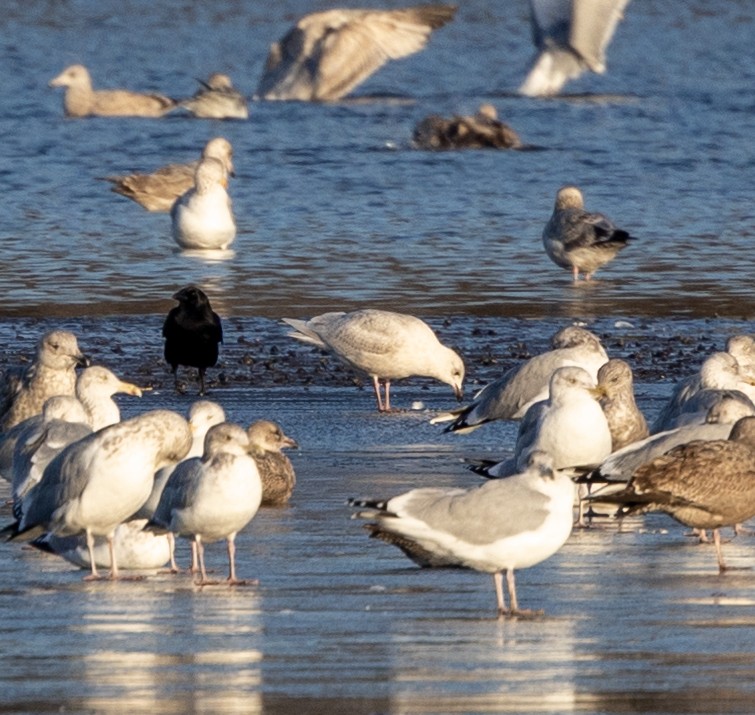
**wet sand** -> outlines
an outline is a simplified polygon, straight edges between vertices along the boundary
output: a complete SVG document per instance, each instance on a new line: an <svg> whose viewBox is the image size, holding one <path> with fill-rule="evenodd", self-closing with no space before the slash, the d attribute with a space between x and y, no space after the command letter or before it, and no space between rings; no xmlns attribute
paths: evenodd
<svg viewBox="0 0 755 715"><path fill-rule="evenodd" d="M573 533L559 554L518 576L521 605L545 610L544 618L498 621L491 578L470 571L417 569L398 550L369 538L344 503L349 496L388 496L418 485L473 485L478 478L463 468L462 458L504 454L514 445L515 424L488 425L467 436L445 435L428 417L455 402L448 387L421 380L400 382L393 395L399 406L416 408L388 416L375 413L370 388L355 388L353 375L319 352L291 341L277 323L264 319L228 319L221 367L213 372L210 397L222 403L231 419L245 424L261 416L277 419L302 447L291 455L299 481L288 508L262 510L237 539L239 577L260 579L258 586L197 588L186 575L152 574L137 582L89 583L68 563L16 543L0 545L0 620L3 624L2 712L150 712L515 713L748 713L755 701L755 603L753 596L754 537L740 536L725 545L726 559L737 569L719 576L713 548L685 535L685 529L661 514L627 521L620 533L613 522ZM638 370L637 391L640 405L651 419L675 379L691 371L730 334L747 330L747 323L642 321L630 328L605 319L589 326L602 336L610 355L627 359ZM161 356L160 316L68 322L86 351L127 378L155 387L142 398L119 397L124 416L159 406L185 411L195 395L176 395ZM485 382L524 357L542 350L560 322L492 319L434 323L447 342L462 347L474 382ZM14 320L0 323L6 363L27 352L44 321ZM208 546L208 566L223 576L227 565L223 544ZM185 564L189 549L182 543L179 558ZM11 520L3 507L2 524Z"/></svg>

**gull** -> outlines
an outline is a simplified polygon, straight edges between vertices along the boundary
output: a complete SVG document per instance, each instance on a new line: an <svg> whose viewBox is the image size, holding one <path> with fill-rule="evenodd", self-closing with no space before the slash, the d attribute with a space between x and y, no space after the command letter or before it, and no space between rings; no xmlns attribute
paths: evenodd
<svg viewBox="0 0 755 715"><path fill-rule="evenodd" d="M703 361L698 373L679 382L675 387L671 396L658 415L651 428L652 433L667 430L685 422L702 421L713 403L725 396L736 397L749 405L753 404L744 391L755 384L755 375L750 375L740 365L735 357L727 352L714 352Z"/></svg>
<svg viewBox="0 0 755 715"><path fill-rule="evenodd" d="M272 44L257 91L259 98L269 100L334 101L343 97L390 60L397 59L416 53L424 48L432 31L441 27L453 19L457 7L444 5L422 5L414 7L384 10L364 9L334 9L302 16L280 41Z"/></svg>
<svg viewBox="0 0 755 715"><path fill-rule="evenodd" d="M589 331L577 326L566 326L555 333L551 340L552 350L533 357L522 365L511 368L499 378L486 386L476 394L473 401L467 406L439 414L431 420L432 424L453 420L444 430L448 432L467 433L490 421L499 420L517 420L523 417L531 405L547 399L550 378L557 368L571 365L582 367L595 379L601 366L608 361L608 357L598 337Z"/></svg>
<svg viewBox="0 0 755 715"><path fill-rule="evenodd" d="M201 118L224 119L248 119L249 115L246 99L239 91L235 89L229 76L222 73L212 73L206 81L198 80L202 86L191 98L178 102L179 106L189 111L194 117Z"/></svg>
<svg viewBox="0 0 755 715"><path fill-rule="evenodd" d="M122 89L94 90L89 72L83 65L77 64L68 67L60 74L49 82L49 87L65 87L64 108L66 117L107 116L126 116L161 117L176 106L176 101L158 93L144 94Z"/></svg>
<svg viewBox="0 0 755 715"><path fill-rule="evenodd" d="M553 460L546 453L535 451L529 455L525 470L505 480L492 481L473 489L438 488L418 488L384 501L352 499L349 505L369 509L355 513L353 517L375 520L366 526L372 536L397 546L410 558L421 566L459 566L493 574L499 617L536 615L534 611L520 609L516 593L514 570L532 566L546 559L558 551L571 533L573 520L574 484L568 476L554 469ZM506 576L510 607L506 608L503 590L503 572Z"/></svg>
<svg viewBox="0 0 755 715"><path fill-rule="evenodd" d="M625 361L618 359L612 359L599 368L597 383L603 389L604 394L600 399L600 403L607 420L612 439L612 451L616 451L627 445L647 437L649 432L646 420L636 404L633 387L633 376L631 368Z"/></svg>
<svg viewBox="0 0 755 715"><path fill-rule="evenodd" d="M281 451L286 448L298 448L295 440L285 435L279 424L269 420L257 420L248 427L247 433L251 448L251 454L257 466L262 484L262 506L281 506L288 502L296 483L295 474L291 460Z"/></svg>
<svg viewBox="0 0 755 715"><path fill-rule="evenodd" d="M598 401L605 393L584 369L574 366L557 368L553 373L550 380L548 399L531 406L521 421L513 457L481 471L486 477L497 478L506 477L523 469L531 453L535 451L546 451L551 457L555 468L573 473L576 467L591 464L598 464L611 453L612 439L607 419Z"/></svg>
<svg viewBox="0 0 755 715"><path fill-rule="evenodd" d="M254 461L249 453L249 442L246 432L239 426L229 422L211 427L206 436L203 457L189 459L177 465L166 484L154 515L145 528L159 532L169 532L192 539L196 544L201 577L198 585L209 585L204 560L204 543L225 539L227 543L229 566L228 583L232 585L246 583L236 578L235 563L235 537L252 519L260 506L262 491L261 481Z"/></svg>
<svg viewBox="0 0 755 715"><path fill-rule="evenodd" d="M605 52L629 0L531 0L531 20L533 37L538 53L524 82L519 89L520 93L527 96L548 96L558 94L566 82L579 76L587 70L602 75L606 69Z"/></svg>
<svg viewBox="0 0 755 715"><path fill-rule="evenodd" d="M585 273L585 280L589 281L599 268L615 258L633 237L627 232L618 228L605 215L598 213L589 213L584 210L584 200L581 192L576 186L565 186L558 190L553 213L545 227L542 236L545 251L552 261L562 268L571 269L574 282L578 281L580 272Z"/></svg>
<svg viewBox="0 0 755 715"><path fill-rule="evenodd" d="M111 190L136 202L149 211L166 212L170 211L176 200L194 186L195 173L200 160L205 158L213 158L222 162L226 169L227 175L231 177L235 176L233 161L233 151L231 143L223 137L214 137L206 143L199 160L187 163L175 163L164 166L151 173L138 173L103 177L113 184Z"/></svg>
<svg viewBox="0 0 755 715"><path fill-rule="evenodd" d="M175 201L171 210L172 234L175 241L182 249L224 250L232 243L236 235L236 225L230 198L226 189L228 183L226 166L220 160L210 157L205 157L199 163L194 174L194 185Z"/></svg>
<svg viewBox="0 0 755 715"><path fill-rule="evenodd" d="M177 371L179 365L197 368L200 385L200 396L205 393L204 377L207 368L215 365L218 359L219 345L223 339L221 319L213 310L206 294L195 285L187 285L172 296L180 304L170 310L163 325L162 334L165 339L164 354L175 378L175 389L180 392Z"/></svg>
<svg viewBox="0 0 755 715"><path fill-rule="evenodd" d="M448 119L435 115L424 118L415 128L413 135L414 145L421 149L459 149L470 148L477 149L484 148L511 149L522 148L522 143L516 132L508 125L498 119L497 110L493 105L486 103L480 106L476 114L471 116L454 116Z"/></svg>
<svg viewBox="0 0 755 715"><path fill-rule="evenodd" d="M110 550L110 579L118 579L119 573L114 548L114 533L118 525L127 520L149 497L155 472L162 467L180 460L191 446L191 435L187 421L177 413L167 410L154 410L105 428L69 445L49 462L40 482L22 498L20 518L1 532L8 538L34 539L45 531L60 536L72 536L84 533L90 555L91 579L100 578L93 552L95 536L105 536Z"/></svg>
<svg viewBox="0 0 755 715"><path fill-rule="evenodd" d="M156 534L143 530L147 519L134 519L118 525L114 531L113 546L119 570L146 570L153 571L162 567L169 561L171 555L169 538L164 534ZM91 569L91 556L84 536L62 537L47 533L31 542L32 546L45 552L54 554L83 569ZM111 569L110 548L106 541L94 544L93 552L96 568Z"/></svg>
<svg viewBox="0 0 755 715"><path fill-rule="evenodd" d="M0 407L0 431L5 431L26 419L41 412L47 398L57 395L72 395L75 389L76 377L75 368L88 366L90 360L80 352L76 337L70 332L59 330L44 333L37 344L35 360L25 369L10 369L5 373L2 389L2 403Z"/></svg>
<svg viewBox="0 0 755 715"><path fill-rule="evenodd" d="M284 323L295 329L288 335L301 341L328 350L355 369L371 377L379 411L390 412L390 384L392 380L416 376L431 377L451 386L457 398L461 400L464 369L463 360L456 352L440 343L432 329L423 321L411 315L375 309L365 309L348 313L340 312L326 313L306 321L295 319L283 319ZM385 398L381 397L380 380L384 380Z"/></svg>
<svg viewBox="0 0 755 715"><path fill-rule="evenodd" d="M638 468L625 488L619 492L605 495L597 493L590 500L619 504L619 517L652 511L662 511L683 524L696 529L712 529L720 573L727 569L721 549L720 527L737 525L755 515L755 417L749 416L740 419L734 426L728 440L695 441L678 446Z"/></svg>

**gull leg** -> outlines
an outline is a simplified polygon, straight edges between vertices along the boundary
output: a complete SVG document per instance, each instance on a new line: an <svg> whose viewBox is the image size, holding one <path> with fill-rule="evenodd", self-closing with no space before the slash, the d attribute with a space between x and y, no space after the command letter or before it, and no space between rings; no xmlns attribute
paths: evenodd
<svg viewBox="0 0 755 715"><path fill-rule="evenodd" d="M227 539L227 550L229 562L229 573L228 580L230 584L237 583L235 567L235 534L231 534Z"/></svg>
<svg viewBox="0 0 755 715"><path fill-rule="evenodd" d="M115 553L114 538L114 534L109 534L107 538L111 567L109 577L111 580L115 580L119 578L119 572L116 559Z"/></svg>
<svg viewBox="0 0 755 715"><path fill-rule="evenodd" d="M386 380L384 384L385 390L385 399L384 408L386 412L391 412L390 401L390 380Z"/></svg>
<svg viewBox="0 0 755 715"><path fill-rule="evenodd" d="M175 560L175 538L174 533L168 532L167 536L169 545L170 561L170 569L172 573L179 573L180 569L179 569Z"/></svg>
<svg viewBox="0 0 755 715"><path fill-rule="evenodd" d="M383 413L384 409L381 395L380 384L377 376L373 376L373 387L376 398L379 411Z"/></svg>
<svg viewBox="0 0 755 715"><path fill-rule="evenodd" d="M205 383L204 379L205 373L205 368L198 368L198 377L200 385L200 389L199 394L201 396L205 395Z"/></svg>
<svg viewBox="0 0 755 715"><path fill-rule="evenodd" d="M723 573L727 568L723 558L721 544L720 530L717 528L713 530L713 539L716 550L719 568L719 572Z"/></svg>
<svg viewBox="0 0 755 715"><path fill-rule="evenodd" d="M572 267L572 272L573 282L576 282L575 283L579 281L579 269L576 265Z"/></svg>
<svg viewBox="0 0 755 715"><path fill-rule="evenodd" d="M511 568L506 571L507 581L507 585L511 607L510 615L521 617L531 617L543 615L543 610L521 609L519 608L516 593L514 570L515 569Z"/></svg>
<svg viewBox="0 0 755 715"><path fill-rule="evenodd" d="M191 545L191 551L192 557L190 570L193 575L199 572L198 548L196 542L197 541L192 540Z"/></svg>
<svg viewBox="0 0 755 715"><path fill-rule="evenodd" d="M496 593L498 614L499 618L508 615L508 612L505 605L505 600L503 591L502 572L495 572L493 575L494 584Z"/></svg>
<svg viewBox="0 0 755 715"><path fill-rule="evenodd" d="M87 580L99 580L100 576L96 566L94 552L94 538L90 530L86 529L86 540L90 561L91 574L84 578Z"/></svg>

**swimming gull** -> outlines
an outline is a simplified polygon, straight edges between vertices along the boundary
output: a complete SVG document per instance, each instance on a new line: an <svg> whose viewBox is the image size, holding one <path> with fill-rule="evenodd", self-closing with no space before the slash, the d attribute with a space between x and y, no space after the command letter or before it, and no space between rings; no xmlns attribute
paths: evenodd
<svg viewBox="0 0 755 715"><path fill-rule="evenodd" d="M199 163L195 171L194 186L176 200L171 210L172 234L176 243L183 249L224 250L232 243L236 235L236 224L232 209L232 203L227 191L228 180L226 167L220 160L210 157L204 157Z"/></svg>
<svg viewBox="0 0 755 715"><path fill-rule="evenodd" d="M166 361L170 364L175 380L176 390L180 392L177 370L179 365L197 368L200 385L199 395L205 394L204 376L207 368L215 365L218 359L219 345L223 339L221 319L213 310L206 294L196 286L188 285L171 296L180 303L170 310L163 326L162 334L165 339L164 354Z"/></svg>
<svg viewBox="0 0 755 715"><path fill-rule="evenodd" d="M60 74L49 82L49 87L65 87L64 108L66 117L107 116L126 116L161 117L176 106L176 101L158 93L144 94L122 89L94 90L89 71L82 65L77 64L68 67Z"/></svg>
<svg viewBox="0 0 755 715"><path fill-rule="evenodd" d="M524 82L519 89L520 93L529 96L547 96L557 94L568 80L577 78L586 71L602 74L606 69L605 52L629 0L531 0L531 20L533 37L538 53Z"/></svg>
<svg viewBox="0 0 755 715"><path fill-rule="evenodd" d="M749 416L740 419L734 426L728 440L696 441L681 445L637 469L626 487L619 492L605 495L597 493L590 499L619 505L619 517L656 510L663 512L683 524L696 529L713 529L714 539L720 573L727 569L722 553L719 529L723 526L733 526L755 516L755 417Z"/></svg>
<svg viewBox="0 0 755 715"><path fill-rule="evenodd" d="M631 368L625 361L618 359L611 359L598 370L598 384L604 391L604 395L600 399L600 403L607 420L612 439L612 451L616 451L627 445L647 437L649 433L647 423L644 416L636 404L633 386L633 376Z"/></svg>
<svg viewBox="0 0 755 715"><path fill-rule="evenodd" d="M431 377L451 386L457 398L461 400L464 369L463 360L456 352L440 343L432 329L423 321L411 315L375 309L365 309L348 313L340 312L326 313L308 320L282 319L295 330L288 335L302 341L330 351L358 371L367 374L372 380L379 411L390 412L390 380L418 376ZM380 380L385 382L385 398L381 397Z"/></svg>
<svg viewBox="0 0 755 715"><path fill-rule="evenodd" d="M557 266L571 270L575 282L579 280L579 273L583 272L588 282L599 268L615 258L618 253L634 238L628 232L618 228L605 215L598 213L589 213L584 210L584 200L581 192L576 186L564 186L558 191L553 212L543 231L542 240L546 253Z"/></svg>
<svg viewBox="0 0 755 715"><path fill-rule="evenodd" d="M170 559L170 544L166 534L157 534L143 530L147 519L134 519L118 525L114 531L113 546L119 570L144 570L153 571L164 566ZM74 536L62 537L47 533L31 542L33 546L45 552L54 554L83 569L91 569L90 553L86 543L86 538L82 536ZM93 551L96 568L107 569L111 568L110 549L108 543L96 539Z"/></svg>
<svg viewBox="0 0 755 715"><path fill-rule="evenodd" d="M249 115L246 99L239 91L235 89L229 76L222 73L212 73L206 81L198 80L202 86L191 98L180 101L177 105L187 110L195 117L200 118L223 119L248 119Z"/></svg>
<svg viewBox="0 0 755 715"><path fill-rule="evenodd" d="M154 515L145 528L159 532L168 531L196 542L201 578L199 585L214 583L207 578L204 560L204 543L225 539L227 543L229 566L228 583L232 585L246 583L236 578L235 563L235 537L252 519L260 506L262 491L261 481L254 461L249 453L250 446L246 432L238 425L226 422L210 428L206 436L203 457L189 459L177 465L167 482Z"/></svg>
<svg viewBox="0 0 755 715"><path fill-rule="evenodd" d="M439 414L431 420L432 424L453 420L446 428L447 432L467 433L488 422L496 420L512 420L521 419L532 404L547 399L550 379L556 368L573 365L582 367L596 380L599 368L609 359L597 336L581 327L570 325L557 331L551 339L552 350L533 357L523 364L512 368L499 378L479 391L469 405Z"/></svg>
<svg viewBox="0 0 755 715"><path fill-rule="evenodd" d="M275 422L268 420L257 420L249 426L247 433L251 448L251 453L256 463L262 484L262 506L280 506L287 503L297 482L291 460L281 451L286 448L298 448L296 441L284 434L282 428Z"/></svg>
<svg viewBox="0 0 755 715"><path fill-rule="evenodd" d="M421 149L478 149L485 148L508 149L522 148L522 143L516 132L508 125L498 119L497 111L493 105L486 103L481 105L475 115L446 118L435 115L431 115L418 122L413 134L414 145Z"/></svg>
<svg viewBox="0 0 755 715"><path fill-rule="evenodd" d="M550 381L548 399L531 406L521 421L513 457L481 471L485 476L496 478L506 477L523 469L531 453L535 451L545 451L551 456L555 468L573 473L575 468L585 465L598 464L611 453L611 435L607 420L598 400L604 393L586 370L576 366L566 366L553 371Z"/></svg>
<svg viewBox="0 0 755 715"><path fill-rule="evenodd" d="M724 396L735 397L747 403L751 402L743 390L755 384L755 377L742 368L735 357L727 352L715 352L708 356L703 362L697 375L691 376L677 383L670 398L664 406L651 427L652 433L671 429L683 423L703 421L712 404Z"/></svg>
<svg viewBox="0 0 755 715"><path fill-rule="evenodd" d="M472 489L436 488L418 488L384 501L352 499L349 504L369 510L356 512L355 517L375 520L367 526L371 534L401 548L406 555L421 566L459 566L493 574L499 616L527 616L536 612L520 609L516 593L514 570L534 566L557 552L571 534L573 519L574 484L569 477L555 470L550 455L537 451L530 454L524 471L505 480L493 481ZM506 609L502 581L506 572L510 608Z"/></svg>
<svg viewBox="0 0 755 715"><path fill-rule="evenodd" d="M43 334L37 344L35 360L24 369L12 368L5 372L2 390L2 403L0 407L0 431L5 431L26 419L41 412L47 398L57 395L74 395L76 377L75 368L88 366L89 362L88 358L80 352L75 334L61 330L53 330Z"/></svg>
<svg viewBox="0 0 755 715"><path fill-rule="evenodd" d="M59 536L85 534L90 556L92 579L100 578L93 553L95 536L106 536L111 554L110 578L119 578L118 566L113 543L115 528L128 519L149 498L155 472L162 467L180 460L191 446L191 433L186 419L169 410L154 410L110 426L69 445L52 460L45 470L41 480L22 500L20 518L1 532L8 538L32 539L47 531Z"/></svg>
<svg viewBox="0 0 755 715"><path fill-rule="evenodd" d="M340 99L389 61L413 54L424 48L432 31L441 27L453 19L457 7L444 5L421 5L416 7L383 10L367 9L333 9L302 16L280 41L272 44L257 91L258 97L268 100L333 101Z"/></svg>
<svg viewBox="0 0 755 715"><path fill-rule="evenodd" d="M233 151L231 143L223 137L215 137L207 142L201 154L200 160L184 163L175 163L164 166L151 173L137 173L104 177L104 179L112 183L111 191L131 199L150 211L169 212L177 199L193 187L196 169L202 158L215 158L223 163L229 177L235 176L233 161Z"/></svg>

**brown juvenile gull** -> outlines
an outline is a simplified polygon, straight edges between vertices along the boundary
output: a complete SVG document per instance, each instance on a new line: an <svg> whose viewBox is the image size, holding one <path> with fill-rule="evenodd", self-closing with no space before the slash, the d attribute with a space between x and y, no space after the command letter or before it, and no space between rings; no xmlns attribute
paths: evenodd
<svg viewBox="0 0 755 715"><path fill-rule="evenodd" d="M432 424L453 420L446 428L447 432L467 433L488 422L496 420L512 420L521 419L532 404L547 399L549 382L554 371L560 367L572 365L582 367L596 380L600 366L607 362L608 357L598 337L589 331L577 326L568 326L556 332L551 339L552 350L533 357L523 364L512 368L499 378L480 390L469 405L437 415L431 420Z"/></svg>
<svg viewBox="0 0 755 715"><path fill-rule="evenodd" d="M200 118L223 119L248 119L249 115L246 99L239 91L235 89L229 76L221 73L213 73L206 81L198 80L202 86L191 98L179 102L178 106L187 110L195 117Z"/></svg>
<svg viewBox="0 0 755 715"><path fill-rule="evenodd" d="M177 369L179 365L197 368L200 385L200 396L205 393L204 377L207 368L216 365L219 352L219 345L223 339L221 319L213 310L206 294L196 286L187 285L172 296L180 304L170 310L163 325L162 333L165 340L164 352L165 360L170 364L175 380L175 389L180 392Z"/></svg>
<svg viewBox="0 0 755 715"><path fill-rule="evenodd" d="M397 59L416 53L424 48L432 31L453 20L457 7L431 4L407 8L382 10L368 9L335 9L304 15L280 41L272 44L257 91L259 98L269 100L334 101L344 96L390 60Z"/></svg>
<svg viewBox="0 0 755 715"><path fill-rule="evenodd" d="M536 615L534 611L520 610L516 593L514 570L532 566L546 559L558 551L572 532L574 485L570 478L554 469L552 459L542 451L530 454L525 470L505 480L492 481L474 489L434 488L418 488L384 501L352 499L350 505L369 509L355 513L353 518L373 519L374 523L366 525L372 535L397 546L410 558L421 566L458 566L493 574L499 617ZM506 608L501 579L506 572L510 608Z"/></svg>
<svg viewBox="0 0 755 715"><path fill-rule="evenodd" d="M238 425L226 422L212 427L207 433L203 457L186 460L177 465L167 482L154 515L145 528L159 532L170 532L190 539L196 543L201 577L199 585L214 583L207 578L204 560L204 543L225 539L227 543L229 566L228 583L232 585L246 583L236 578L235 563L235 537L252 519L260 506L262 491L261 481L254 461L249 453L250 447L246 432Z"/></svg>
<svg viewBox="0 0 755 715"><path fill-rule="evenodd" d="M578 281L580 272L585 273L585 280L590 280L596 271L615 257L633 238L628 232L618 228L605 215L598 213L589 213L584 210L584 200L581 192L576 186L565 186L558 190L553 213L545 227L542 236L543 245L547 254L558 266L571 270L574 282Z"/></svg>
<svg viewBox="0 0 755 715"><path fill-rule="evenodd" d="M4 374L2 402L0 409L0 431L5 431L26 419L41 412L47 398L57 395L74 395L76 377L75 368L88 366L89 359L80 352L76 337L70 332L59 330L46 332L38 341L35 360L26 369L11 369Z"/></svg>
<svg viewBox="0 0 755 715"><path fill-rule="evenodd" d="M671 396L658 415L651 428L652 433L671 429L685 423L702 422L713 403L725 396L736 397L746 403L752 403L743 390L755 384L755 377L742 368L735 357L727 352L717 352L711 354L703 361L698 374L687 378L677 383Z"/></svg>
<svg viewBox="0 0 755 715"><path fill-rule="evenodd" d="M618 513L620 517L652 511L662 511L684 525L697 529L713 529L719 569L722 573L727 568L723 558L719 529L723 526L733 526L755 516L755 417L749 416L740 419L735 425L728 440L694 441L677 447L637 469L624 490L608 495L595 494L591 499L620 505Z"/></svg>
<svg viewBox="0 0 755 715"><path fill-rule="evenodd" d="M340 312L326 313L308 320L283 319L283 322L295 329L289 336L330 351L356 370L371 377L379 411L390 411L390 380L418 376L434 378L452 387L457 399L461 399L464 368L463 360L456 352L440 343L432 329L423 321L411 315L375 309L365 309L348 313ZM381 397L380 380L385 382L385 398Z"/></svg>
<svg viewBox="0 0 755 715"><path fill-rule="evenodd" d="M176 200L171 210L172 235L176 243L183 249L224 250L232 243L236 235L236 224L231 200L227 192L228 181L226 168L221 161L210 157L202 158L196 169L193 186Z"/></svg>
<svg viewBox="0 0 755 715"><path fill-rule="evenodd" d="M598 384L604 391L604 395L600 399L600 403L607 420L612 440L612 452L620 449L627 445L647 437L649 433L646 420L636 404L633 387L633 376L631 368L625 361L618 359L611 359L598 370Z"/></svg>
<svg viewBox="0 0 755 715"><path fill-rule="evenodd" d="M201 159L212 158L219 160L224 164L228 176L235 176L233 161L233 151L231 143L223 137L215 137L207 142L199 160L187 163L175 163L164 166L151 173L136 173L103 177L113 184L111 190L136 202L149 211L166 212L170 211L176 200L194 186L196 169Z"/></svg>
<svg viewBox="0 0 755 715"><path fill-rule="evenodd" d="M158 93L144 94L122 89L100 90L93 90L90 74L85 66L79 64L70 66L49 82L49 87L65 87L64 104L65 115L69 117L104 116L126 116L161 117L176 106L176 101Z"/></svg>
<svg viewBox="0 0 755 715"><path fill-rule="evenodd" d="M20 518L1 532L9 538L32 539L47 531L59 536L85 534L90 555L92 579L100 578L93 552L95 536L106 536L110 550L111 560L110 578L117 579L119 575L113 542L115 529L139 509L150 495L156 470L182 459L191 445L191 434L187 421L175 412L164 410L154 410L105 428L69 445L52 460L45 470L41 480L22 500Z"/></svg>
<svg viewBox="0 0 755 715"><path fill-rule="evenodd" d="M529 96L547 96L557 94L568 80L577 78L586 71L602 74L606 71L605 52L629 0L531 0L531 20L533 37L538 53L524 82L519 89L520 93Z"/></svg>
<svg viewBox="0 0 755 715"><path fill-rule="evenodd" d="M507 149L521 148L522 143L516 132L508 125L498 119L497 111L492 104L481 104L475 116L454 116L448 119L433 114L419 122L414 131L413 138L415 146L421 149L480 149L484 148Z"/></svg>
<svg viewBox="0 0 755 715"><path fill-rule="evenodd" d="M523 469L531 453L535 451L543 451L551 455L555 469L572 471L576 467L588 464L598 464L611 453L611 435L606 417L597 400L605 394L585 370L576 366L560 367L552 373L548 399L531 406L521 421L513 457L481 470L473 470L493 478L507 477Z"/></svg>
<svg viewBox="0 0 755 715"><path fill-rule="evenodd" d="M278 424L269 420L258 420L249 426L247 433L251 448L251 453L256 463L262 484L262 506L280 506L287 503L297 482L291 460L281 451L286 448L298 448L296 441L286 435Z"/></svg>

